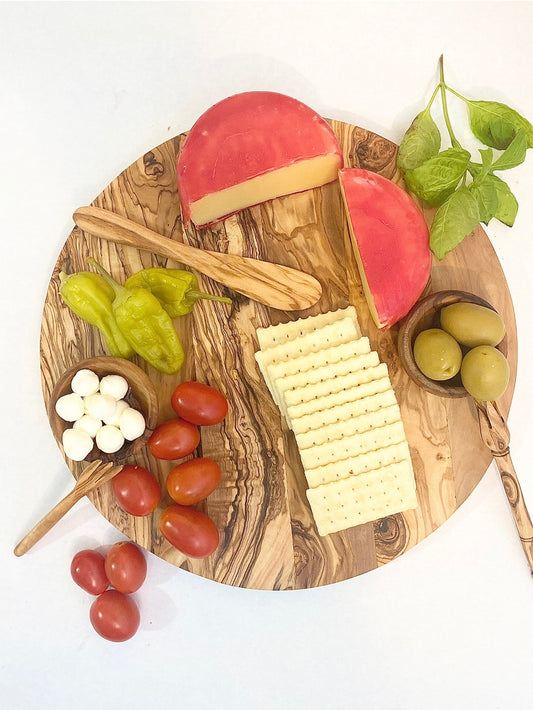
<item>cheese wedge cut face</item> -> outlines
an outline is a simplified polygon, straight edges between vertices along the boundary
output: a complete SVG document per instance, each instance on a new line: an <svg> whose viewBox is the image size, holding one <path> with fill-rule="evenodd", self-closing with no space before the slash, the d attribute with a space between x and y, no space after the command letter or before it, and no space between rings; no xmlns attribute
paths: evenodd
<svg viewBox="0 0 533 710"><path fill-rule="evenodd" d="M339 178L345 206L351 238L366 298L372 317L379 328L390 327L408 313L422 293L428 281L432 263L432 257L429 245L429 231L421 212L409 195L393 182L377 174L361 169L352 168L339 170Z"/></svg>
<svg viewBox="0 0 533 710"><path fill-rule="evenodd" d="M219 102L206 111L191 128L177 161L177 178L184 225L191 221L198 227L203 227L218 221L240 210L271 199L317 187L337 179L338 171L343 165L342 153L336 137L329 125L309 107L295 99L275 92L252 91L234 95Z"/></svg>

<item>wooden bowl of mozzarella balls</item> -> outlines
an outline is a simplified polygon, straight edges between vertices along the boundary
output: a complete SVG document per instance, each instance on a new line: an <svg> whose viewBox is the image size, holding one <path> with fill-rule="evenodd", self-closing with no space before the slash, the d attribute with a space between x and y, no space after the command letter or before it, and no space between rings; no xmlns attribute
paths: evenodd
<svg viewBox="0 0 533 710"><path fill-rule="evenodd" d="M158 400L153 384L144 371L128 360L106 356L88 358L76 364L63 373L53 389L48 406L48 414L53 433L67 458L74 461L121 461L141 450L145 445L157 422L158 410Z"/></svg>

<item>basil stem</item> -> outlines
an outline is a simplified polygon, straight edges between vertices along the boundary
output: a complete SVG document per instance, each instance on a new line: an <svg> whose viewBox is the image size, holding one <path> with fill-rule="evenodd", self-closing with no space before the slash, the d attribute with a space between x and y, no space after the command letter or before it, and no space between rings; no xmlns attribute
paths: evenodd
<svg viewBox="0 0 533 710"><path fill-rule="evenodd" d="M441 93L442 106L444 119L450 138L453 147L462 148L459 142L456 138L451 123L448 110L446 92L447 87L444 78L443 55L441 55L439 60L440 76L440 81L439 85Z"/></svg>

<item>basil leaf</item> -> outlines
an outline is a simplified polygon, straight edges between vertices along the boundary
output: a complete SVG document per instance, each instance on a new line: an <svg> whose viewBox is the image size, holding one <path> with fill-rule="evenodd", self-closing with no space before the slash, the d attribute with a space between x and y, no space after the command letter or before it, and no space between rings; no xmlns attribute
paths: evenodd
<svg viewBox="0 0 533 710"><path fill-rule="evenodd" d="M482 160L483 167L488 170L491 167L493 159L493 152L492 148L487 148L485 149L480 149L479 152L481 156Z"/></svg>
<svg viewBox="0 0 533 710"><path fill-rule="evenodd" d="M526 135L528 147L533 148L533 125L516 111L503 103L490 101L475 101L467 100L470 118L470 124L473 134L484 144L500 150L505 150L519 131L523 131Z"/></svg>
<svg viewBox="0 0 533 710"><path fill-rule="evenodd" d="M479 220L486 224L494 217L497 211L499 202L496 187L493 181L488 178L491 176L485 176L480 179L476 179L467 187L476 200L479 212Z"/></svg>
<svg viewBox="0 0 533 710"><path fill-rule="evenodd" d="M397 158L397 164L401 171L405 173L416 168L430 158L437 154L440 148L441 142L441 138L439 130L432 118L430 112L426 109L417 115L408 129L400 145Z"/></svg>
<svg viewBox="0 0 533 710"><path fill-rule="evenodd" d="M518 166L525 160L527 148L527 139L525 134L523 131L519 131L508 147L506 149L494 162L491 167L491 170L506 170Z"/></svg>
<svg viewBox="0 0 533 710"><path fill-rule="evenodd" d="M511 227L514 223L518 209L518 202L507 184L502 180L496 176L491 174L486 176L486 179L490 181L494 186L498 200L498 208L493 216L506 225Z"/></svg>
<svg viewBox="0 0 533 710"><path fill-rule="evenodd" d="M452 194L466 171L470 157L470 153L462 148L450 148L439 153L405 175L406 183L412 192L432 206L439 206Z"/></svg>
<svg viewBox="0 0 533 710"><path fill-rule="evenodd" d="M479 223L479 210L476 200L467 187L461 185L436 212L430 231L430 248L438 259L442 259L447 253L455 248Z"/></svg>

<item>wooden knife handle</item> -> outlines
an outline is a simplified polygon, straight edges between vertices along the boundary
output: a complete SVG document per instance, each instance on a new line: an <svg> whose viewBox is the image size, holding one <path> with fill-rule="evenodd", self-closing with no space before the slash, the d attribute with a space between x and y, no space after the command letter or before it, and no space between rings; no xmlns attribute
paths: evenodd
<svg viewBox="0 0 533 710"><path fill-rule="evenodd" d="M319 281L310 275L290 267L232 254L221 253L199 249L164 237L142 225L107 210L89 206L78 208L73 215L74 223L83 230L101 238L152 252L178 261L195 269L216 281L254 300L269 306L283 310L301 310L311 307L319 300L322 290Z"/></svg>
<svg viewBox="0 0 533 710"><path fill-rule="evenodd" d="M499 471L505 492L509 501L515 524L527 559L533 575L533 525L525 502L523 496L521 487L509 453L499 456L495 456L495 461Z"/></svg>
<svg viewBox="0 0 533 710"><path fill-rule="evenodd" d="M477 410L481 436L485 443L492 453L500 474L504 489L510 504L515 524L527 559L533 575L533 525L523 496L521 487L511 458L509 446L510 442L510 434L506 421L495 402L482 402L474 400Z"/></svg>

